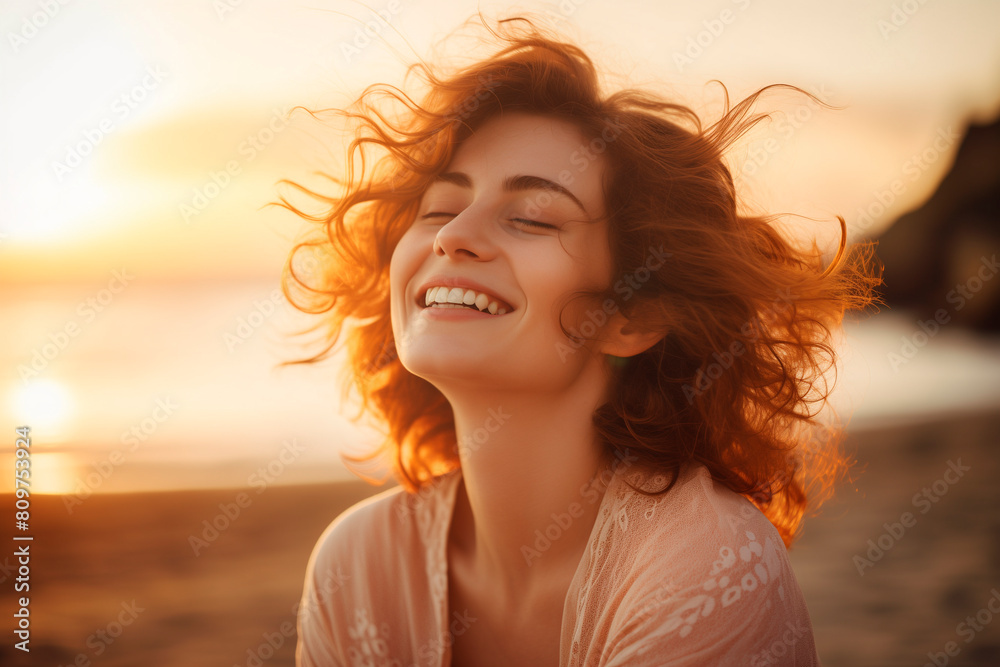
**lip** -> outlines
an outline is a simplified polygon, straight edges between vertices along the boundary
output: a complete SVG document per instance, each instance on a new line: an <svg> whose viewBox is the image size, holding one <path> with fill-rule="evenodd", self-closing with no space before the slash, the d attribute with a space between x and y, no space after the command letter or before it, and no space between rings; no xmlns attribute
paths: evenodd
<svg viewBox="0 0 1000 667"><path fill-rule="evenodd" d="M472 289L478 292L484 293L498 302L498 306L506 308L507 314L517 309L506 299L491 289L473 280L459 277L438 275L430 277L418 290L414 300L421 310L427 310L425 303L425 296L428 289L432 286L445 286L449 288L457 287L461 288ZM491 315L487 313L478 313L469 309L469 314L491 317L497 317L497 315ZM450 312L452 309L435 309L435 312ZM464 312L457 309L453 310L457 313Z"/></svg>
<svg viewBox="0 0 1000 667"><path fill-rule="evenodd" d="M482 312L477 310L462 308L441 308L423 307L418 315L435 320L458 321L481 319L496 319L506 316L509 312L502 315L494 315L487 312Z"/></svg>

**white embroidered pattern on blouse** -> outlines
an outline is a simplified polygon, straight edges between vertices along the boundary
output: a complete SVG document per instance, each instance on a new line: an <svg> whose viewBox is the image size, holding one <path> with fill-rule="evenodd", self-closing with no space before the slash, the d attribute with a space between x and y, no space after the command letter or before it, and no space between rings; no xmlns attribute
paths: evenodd
<svg viewBox="0 0 1000 667"><path fill-rule="evenodd" d="M670 615L661 629L664 635L677 631L680 637L687 637L700 619L709 617L718 607L726 608L742 600L746 602L761 591L768 582L781 576L780 556L775 543L768 537L762 546L751 531L745 531L748 542L737 549L726 545L719 549L719 558L714 561L710 573L711 578L705 581L701 587L702 592L692 597ZM779 599L784 600L784 586L779 584L777 591ZM770 609L772 600L763 600L763 609ZM734 572L738 559L746 563Z"/></svg>
<svg viewBox="0 0 1000 667"><path fill-rule="evenodd" d="M378 628L369 618L369 613L367 609L359 608L355 610L353 625L348 628L348 634L352 642L347 651L353 667L402 667L401 661L389 656L389 646L388 642L390 631L388 624L384 623Z"/></svg>

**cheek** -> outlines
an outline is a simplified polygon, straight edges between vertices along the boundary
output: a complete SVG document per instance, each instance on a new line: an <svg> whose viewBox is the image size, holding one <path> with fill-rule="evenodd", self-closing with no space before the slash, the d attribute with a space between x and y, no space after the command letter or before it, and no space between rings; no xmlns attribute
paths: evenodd
<svg viewBox="0 0 1000 667"><path fill-rule="evenodd" d="M585 318L590 301L586 297L576 294L581 290L591 286L586 281L586 273L578 264L570 262L568 258L562 262L549 262L547 271L535 273L530 279L532 283L539 286L534 291L534 301L544 312L540 314L549 324L550 334L560 339L566 338L560 329L560 323L569 329L577 327L581 320Z"/></svg>
<svg viewBox="0 0 1000 667"><path fill-rule="evenodd" d="M603 299L599 295L609 286L608 277L611 271L608 258L589 253L585 262L573 261L568 258L559 282L558 294L554 290L549 300L552 304L553 321L558 332L560 313L562 324L571 330L582 331L588 336L593 335L597 327L603 325L606 318L602 317ZM583 330L584 322L592 322ZM559 332L559 336L565 335Z"/></svg>
<svg viewBox="0 0 1000 667"><path fill-rule="evenodd" d="M420 241L412 231L407 231L401 238L394 249L390 259L390 282L392 287L406 287L402 284L397 284L397 281L404 281L411 277L422 260L426 257L426 253L422 249Z"/></svg>
<svg viewBox="0 0 1000 667"><path fill-rule="evenodd" d="M412 262L412 253L407 252L407 248L401 244L396 247L390 260L389 272L390 306L390 311L393 321L403 314L400 309L404 307L407 296L407 284L414 274L414 270L410 266Z"/></svg>

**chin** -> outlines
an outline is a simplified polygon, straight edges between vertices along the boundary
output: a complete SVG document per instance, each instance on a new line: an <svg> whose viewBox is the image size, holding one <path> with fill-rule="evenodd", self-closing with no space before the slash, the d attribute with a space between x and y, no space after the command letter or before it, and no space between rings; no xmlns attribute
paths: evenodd
<svg viewBox="0 0 1000 667"><path fill-rule="evenodd" d="M426 376L445 377L459 376L470 372L476 366L474 358L478 355L471 354L466 355L458 354L454 351L446 358L441 355L441 346L413 342L400 354L400 362L410 373L428 379Z"/></svg>

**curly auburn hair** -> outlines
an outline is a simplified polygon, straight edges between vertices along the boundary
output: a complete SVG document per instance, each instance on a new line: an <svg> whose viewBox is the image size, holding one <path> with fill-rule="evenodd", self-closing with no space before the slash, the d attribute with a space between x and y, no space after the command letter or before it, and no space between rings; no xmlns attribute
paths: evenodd
<svg viewBox="0 0 1000 667"><path fill-rule="evenodd" d="M444 76L423 62L410 66L409 75L419 74L428 90L420 103L390 84L373 84L348 109L328 110L351 123L355 134L347 150L344 178L328 177L340 191L333 197L289 181L283 181L324 205L322 214L305 213L282 196L279 204L317 225L313 233L293 246L281 280L286 297L301 311L324 316L310 331L322 331L323 349L311 357L285 363L309 363L328 357L348 324L348 362L342 377L345 400L353 386L362 400L356 420L366 411L389 428L383 444L369 456L344 457L355 464L389 454L396 478L407 491L416 492L437 476L460 466L451 405L436 387L405 369L398 358L390 320L389 263L397 243L414 220L423 193L448 164L458 145L489 119L504 111L519 111L572 121L606 161L605 197L615 277L642 272L651 248L666 248L670 258L633 293L611 289L587 293L604 303L609 299L638 328L665 334L653 347L616 365L609 401L593 412L593 424L609 456L626 450L646 468L669 475L671 489L685 463L704 464L716 481L753 501L775 525L787 546L795 539L807 504L823 502L852 461L840 451L840 432L816 418L829 393L828 371L836 369L832 333L846 311L877 302L874 289L879 283L872 243L846 247L846 225L840 216L841 244L834 261L825 267L816 244L802 249L775 229L776 217L739 213L735 183L722 157L729 147L768 114L750 114L757 97L774 87L802 90L781 84L764 87L731 108L727 91L722 118L705 129L694 110L634 88L603 94L594 64L583 51L519 16L487 29L501 46L494 56ZM299 252L319 258L320 271L307 276L300 271ZM579 334L562 330L579 347Z"/></svg>

